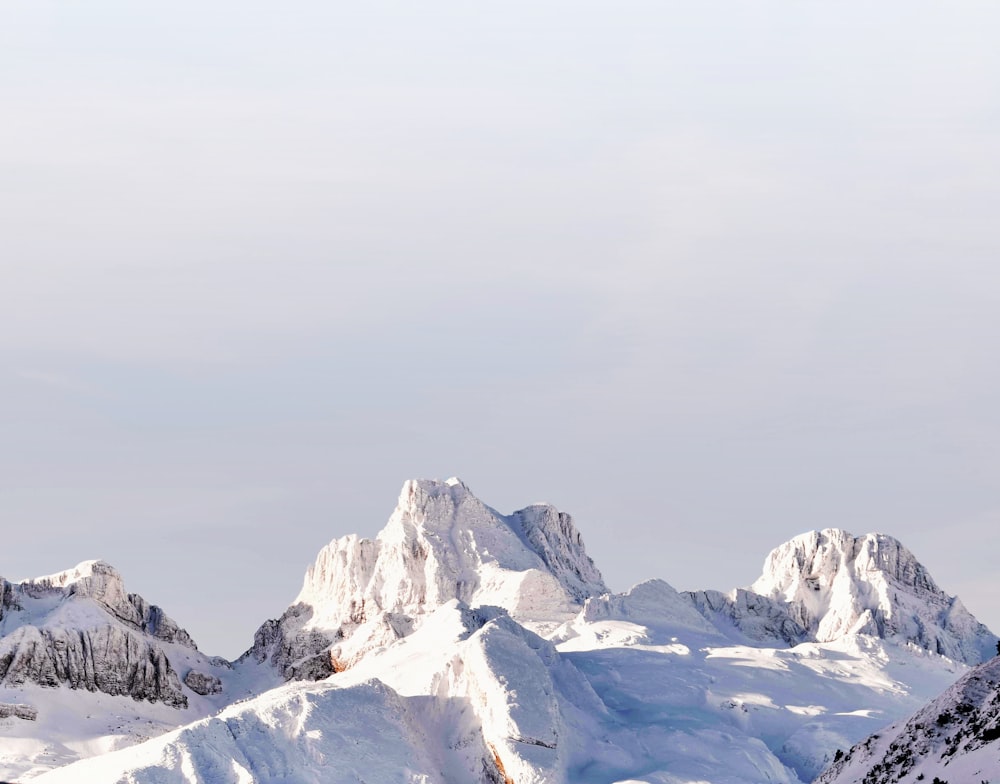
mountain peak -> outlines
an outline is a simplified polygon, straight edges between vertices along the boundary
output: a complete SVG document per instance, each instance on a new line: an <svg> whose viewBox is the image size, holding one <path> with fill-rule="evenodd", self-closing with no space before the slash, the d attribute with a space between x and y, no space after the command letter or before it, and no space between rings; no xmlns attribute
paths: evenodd
<svg viewBox="0 0 1000 784"><path fill-rule="evenodd" d="M83 579L91 578L97 575L105 575L121 581L121 574L112 566L99 558L80 562L75 567L52 574L32 578L23 582L54 587L66 587Z"/></svg>
<svg viewBox="0 0 1000 784"><path fill-rule="evenodd" d="M400 504L404 503L409 499L417 497L422 494L431 497L446 495L446 496L459 497L465 494L471 494L469 487L459 477L452 477L443 481L436 479L409 479L404 482L400 492Z"/></svg>
<svg viewBox="0 0 1000 784"><path fill-rule="evenodd" d="M178 709L189 704L163 644L175 644L182 659L203 660L190 636L159 608L136 594L127 593L120 573L102 560L89 560L63 571L18 583L0 582L0 685L17 688L29 683L50 687L63 686L167 704Z"/></svg>
<svg viewBox="0 0 1000 784"><path fill-rule="evenodd" d="M128 605L129 601L121 574L114 567L102 560L86 560L70 569L24 581L24 585L35 591L61 590L72 596L91 598L116 611Z"/></svg>
<svg viewBox="0 0 1000 784"><path fill-rule="evenodd" d="M979 663L990 655L996 638L972 617L956 598L945 594L914 555L895 538L876 532L857 537L839 528L803 533L773 550L766 558L761 577L752 585L751 590L768 598L788 603L791 616L817 641L830 641L848 634L860 633L907 642L969 664Z"/></svg>
<svg viewBox="0 0 1000 784"><path fill-rule="evenodd" d="M320 677L361 657L368 650L410 633L428 613L454 599L473 607L487 605L500 606L525 624L560 624L577 613L585 598L606 591L601 575L585 552L582 539L569 516L548 505L534 505L505 516L482 503L459 478L444 480L409 480L404 483L396 507L384 529L372 540L349 536L334 540L322 550L306 575L301 593L282 619L260 628L250 653L259 661L269 657L287 677Z"/></svg>

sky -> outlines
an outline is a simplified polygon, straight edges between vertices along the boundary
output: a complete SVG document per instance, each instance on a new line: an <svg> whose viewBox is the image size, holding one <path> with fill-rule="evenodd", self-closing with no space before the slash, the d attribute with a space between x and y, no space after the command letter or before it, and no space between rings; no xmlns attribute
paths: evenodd
<svg viewBox="0 0 1000 784"><path fill-rule="evenodd" d="M1000 8L995 3L593 2L257 2L0 0L0 576L20 580L102 557L123 572L127 588L162 606L210 654L238 656L263 620L278 616L297 594L306 567L326 542L351 532L373 537L389 517L404 479L460 476L483 501L505 513L543 499L570 513L613 590L656 576L681 589L727 589L753 582L769 549L804 531L829 527L895 535L983 622L1000 632L1000 362Z"/></svg>

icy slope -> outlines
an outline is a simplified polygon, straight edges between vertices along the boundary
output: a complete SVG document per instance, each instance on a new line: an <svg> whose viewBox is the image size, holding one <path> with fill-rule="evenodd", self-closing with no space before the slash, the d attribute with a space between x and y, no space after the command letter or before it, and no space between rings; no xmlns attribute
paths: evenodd
<svg viewBox="0 0 1000 784"><path fill-rule="evenodd" d="M422 733L420 718L406 701L377 681L350 688L295 684L269 692L249 703L242 704L136 747L88 759L37 778L37 782L158 782L188 782L200 784L250 784L254 782L369 782L412 784L436 781L434 766L422 750L434 744Z"/></svg>
<svg viewBox="0 0 1000 784"><path fill-rule="evenodd" d="M791 648L731 643L732 627L714 628L692 605L688 594L679 594L663 581L648 581L626 593L590 598L579 615L555 634L559 649L586 677L608 710L628 728L616 736L630 763L606 768L604 782L636 774L635 770L653 770L679 777L677 781L717 781L739 769L739 760L753 760L757 773L745 773L749 781L779 780L767 765L791 768L790 780L809 781L833 760L835 753L896 717L905 716L962 673L965 666L911 645L900 645L865 635L848 635L830 643L803 643ZM665 750L640 767L634 738L652 738ZM747 750L757 741L762 750Z"/></svg>
<svg viewBox="0 0 1000 784"><path fill-rule="evenodd" d="M214 782L409 782L463 784L470 782L504 782L506 777L523 784L566 780L572 737L563 718L563 710L603 709L577 672L560 660L551 645L516 623L500 608L473 610L454 599L437 610L415 634L367 658L357 668L320 683L293 682L141 746L86 761L41 777L38 782Z"/></svg>
<svg viewBox="0 0 1000 784"><path fill-rule="evenodd" d="M942 780L956 784L978 784L984 781L1000 781L1000 656L973 669L909 719L882 730L855 746L817 780L822 784L888 784L892 782L909 782Z"/></svg>
<svg viewBox="0 0 1000 784"><path fill-rule="evenodd" d="M849 634L865 634L907 643L974 665L992 656L997 638L965 609L961 602L940 590L922 564L897 540L879 533L856 537L842 530L830 529L800 535L769 553L762 576L752 585L752 592L786 603L790 618L807 631L808 639L831 641Z"/></svg>
<svg viewBox="0 0 1000 784"><path fill-rule="evenodd" d="M351 536L335 540L322 550L307 573L300 594L280 619L266 622L256 633L253 647L240 659L240 663L270 661L284 678L319 679L357 662L366 652L411 634L426 614L454 598L471 605L494 605L506 608L513 617L540 630L557 625L575 614L584 598L607 590L569 516L545 505L535 505L505 517L483 504L457 478L446 481L414 480L404 483L395 512L374 541Z"/></svg>
<svg viewBox="0 0 1000 784"><path fill-rule="evenodd" d="M924 698L895 677L906 674L927 688L937 688L955 678L954 666L942 658L870 640L858 645L809 645L792 651L742 647L694 647L705 640L694 630L659 619L656 631L637 625L638 636L673 642L610 645L561 653L496 608L472 609L453 601L431 614L414 634L364 658L357 666L320 683L293 682L152 742L48 774L39 782L90 781L165 784L200 782L463 782L537 782L585 784L706 781L745 784L806 781L851 738L861 737L888 718L909 711Z"/></svg>
<svg viewBox="0 0 1000 784"><path fill-rule="evenodd" d="M732 784L796 784L797 780L760 740L718 722L696 727L672 726L653 714L631 714L604 704L580 670L549 643L519 625L500 608L472 609L454 600L430 615L414 634L366 657L356 667L320 683L290 683L212 718L137 747L67 767L38 779L40 784L87 780L141 784L178 784L242 782L416 782L440 784L502 783L533 784L692 781L693 774ZM676 713L685 713L687 705L677 705Z"/></svg>
<svg viewBox="0 0 1000 784"><path fill-rule="evenodd" d="M893 719L908 714L957 677L963 667L935 654L862 636L786 649L732 645L666 583L652 580L625 594L592 597L574 619L560 627L557 646L519 625L502 607L472 607L453 599L427 615L413 634L370 652L354 666L319 683L292 682L204 721L139 746L57 771L40 779L40 783L88 780L137 784L192 784L196 782L393 782L400 781L576 784L714 782L729 784L796 784L809 780L833 759L835 753Z"/></svg>
<svg viewBox="0 0 1000 784"><path fill-rule="evenodd" d="M212 711L229 695L222 695L223 680L231 676L228 663L201 655L189 635L158 607L125 590L120 574L103 561L88 561L64 572L15 584L0 578L0 703L21 707L20 711L0 709L0 780L39 771L122 744L135 743Z"/></svg>

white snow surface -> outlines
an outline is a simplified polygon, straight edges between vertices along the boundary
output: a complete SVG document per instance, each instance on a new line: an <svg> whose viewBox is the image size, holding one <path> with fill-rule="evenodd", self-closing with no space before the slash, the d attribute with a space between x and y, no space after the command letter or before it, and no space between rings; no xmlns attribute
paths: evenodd
<svg viewBox="0 0 1000 784"><path fill-rule="evenodd" d="M818 784L888 784L892 782L932 782L936 779L955 784L979 784L984 781L1000 781L1000 656L973 669L907 720L893 724L858 744L818 779Z"/></svg>
<svg viewBox="0 0 1000 784"><path fill-rule="evenodd" d="M924 639L909 640L899 618L937 619L936 635L961 653L981 650L981 629L948 604L957 623L941 623L942 595L919 564L888 537L854 537L838 530L805 535L773 551L754 590L732 594L722 613L719 593L680 594L662 579L643 582L624 594L608 594L569 517L543 504L504 516L484 505L461 482L407 481L389 523L374 541L344 536L322 550L286 616L263 626L252 649L223 678L224 694L189 700L183 726L129 748L112 750L133 735L96 732L86 724L118 712L136 725L139 709L175 710L116 698L39 687L29 695L41 707L61 701L75 707L46 724L0 717L0 750L13 727L19 743L61 743L62 758L40 760L38 748L12 747L9 758L34 754L34 773L89 754L94 756L36 777L40 784L86 781L143 784L418 782L422 784L627 784L799 784L812 780L842 751L891 722L911 714L968 670L964 662L941 654ZM336 662L340 671L314 682L295 680L273 688L282 656L292 664L290 677L329 672L316 664ZM168 730L171 716L144 718L149 736ZM845 621L854 612L884 618L881 625ZM816 636L791 646L783 639L793 632ZM0 696L0 703L24 701L25 690Z"/></svg>
<svg viewBox="0 0 1000 784"><path fill-rule="evenodd" d="M772 551L766 560L762 576L751 587L757 594L787 602L790 614L816 641L833 641L847 634L860 633L914 644L968 664L977 664L994 655L997 637L975 619L957 599L941 591L921 563L896 539L879 533L857 537L837 528L800 535Z"/></svg>
<svg viewBox="0 0 1000 784"><path fill-rule="evenodd" d="M584 551L582 541L568 517L546 505L537 505L505 517L485 505L457 477L444 482L413 480L404 483L395 512L374 541L351 536L336 540L323 549L306 575L303 587L295 601L314 608L309 627L338 628L373 604L378 612L418 614L455 599L474 605L486 604L506 607L513 616L533 623L573 612L574 601L607 591L600 574Z"/></svg>

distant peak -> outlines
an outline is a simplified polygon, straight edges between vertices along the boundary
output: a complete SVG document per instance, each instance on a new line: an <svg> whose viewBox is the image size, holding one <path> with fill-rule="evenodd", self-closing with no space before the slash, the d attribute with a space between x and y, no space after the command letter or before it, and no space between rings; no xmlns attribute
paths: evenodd
<svg viewBox="0 0 1000 784"><path fill-rule="evenodd" d="M799 535L771 551L766 560L762 576L753 586L756 592L773 595L778 587L786 591L789 587L789 581L802 579L830 585L836 575L846 570L851 581L863 580L866 573L881 572L919 591L940 592L925 568L898 539L882 533L872 533L856 536L843 529L828 528Z"/></svg>
<svg viewBox="0 0 1000 784"><path fill-rule="evenodd" d="M62 588L67 587L85 579L91 578L99 575L109 577L121 581L121 575L116 569L103 560L96 559L81 562L73 568L52 574L33 578L24 582Z"/></svg>
<svg viewBox="0 0 1000 784"><path fill-rule="evenodd" d="M766 559L761 577L753 584L751 591L788 605L791 615L815 640L830 641L848 634L867 634L886 639L899 639L966 663L975 664L991 654L995 637L952 597L939 588L924 565L899 540L882 533L870 533L857 537L841 529L830 528L801 534L772 550Z"/></svg>
<svg viewBox="0 0 1000 784"><path fill-rule="evenodd" d="M832 545L844 549L849 548L857 550L865 545L886 546L899 549L906 549L898 539L887 534L876 532L867 533L857 536L844 529L836 528L826 528L821 530L807 532L795 537L789 542L814 542L817 546Z"/></svg>
<svg viewBox="0 0 1000 784"><path fill-rule="evenodd" d="M458 477L452 477L444 481L436 479L410 479L404 482L400 494L400 502L404 503L418 496L422 496L434 498L444 496L459 497L472 494L468 486Z"/></svg>

